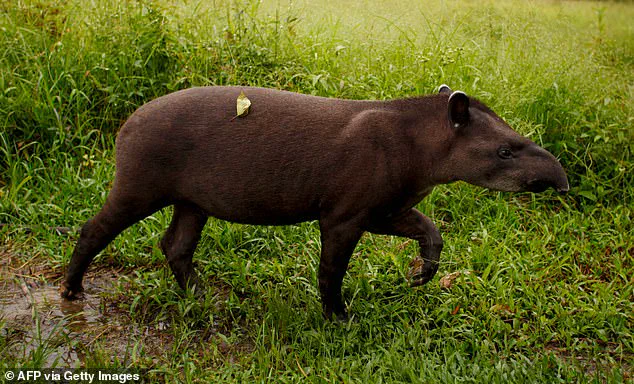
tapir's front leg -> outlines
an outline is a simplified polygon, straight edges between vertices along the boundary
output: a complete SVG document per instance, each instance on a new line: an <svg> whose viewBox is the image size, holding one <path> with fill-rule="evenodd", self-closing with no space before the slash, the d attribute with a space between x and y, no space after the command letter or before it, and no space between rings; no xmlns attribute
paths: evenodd
<svg viewBox="0 0 634 384"><path fill-rule="evenodd" d="M377 220L375 220L367 230L371 233L400 236L410 238L418 241L420 248L421 255L415 259L410 264L411 268L408 274L410 277L410 283L412 287L423 285L432 279L438 270L439 262L443 244L442 238L438 230L431 220L416 209L412 208L396 216Z"/></svg>
<svg viewBox="0 0 634 384"><path fill-rule="evenodd" d="M363 232L359 224L352 220L344 223L332 221L327 220L320 220L321 240L322 246L320 263L318 277L323 309L325 317L330 320L334 314L338 320L345 320L347 316L341 292L342 282L351 256Z"/></svg>

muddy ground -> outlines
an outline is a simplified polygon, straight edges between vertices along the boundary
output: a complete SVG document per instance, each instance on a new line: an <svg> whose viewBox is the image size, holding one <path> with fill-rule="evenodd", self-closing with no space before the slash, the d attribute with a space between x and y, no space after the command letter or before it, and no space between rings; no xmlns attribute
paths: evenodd
<svg viewBox="0 0 634 384"><path fill-rule="evenodd" d="M5 351L11 360L35 362L42 367L84 367L87 356L98 343L102 350L108 350L121 361L125 361L135 346L144 346L146 354L158 356L171 346L172 340L167 324L141 325L131 322L128 314L118 308L112 293L115 284L122 276L120 272L106 269L92 270L85 277L86 291L82 298L72 301L62 300L58 289L63 273L31 261L25 262L5 251L0 256L0 323L2 336L5 340Z"/></svg>

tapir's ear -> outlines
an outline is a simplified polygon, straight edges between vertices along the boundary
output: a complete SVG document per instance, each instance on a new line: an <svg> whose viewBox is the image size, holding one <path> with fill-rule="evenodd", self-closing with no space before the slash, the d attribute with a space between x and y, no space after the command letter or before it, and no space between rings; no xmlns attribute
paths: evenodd
<svg viewBox="0 0 634 384"><path fill-rule="evenodd" d="M458 128L465 125L469 122L469 99L467 95L463 92L459 91L455 91L450 95L448 103L448 109L449 119L451 123L454 128Z"/></svg>
<svg viewBox="0 0 634 384"><path fill-rule="evenodd" d="M438 93L441 94L447 95L451 95L453 91L451 89L448 85L444 84L442 84L438 89Z"/></svg>

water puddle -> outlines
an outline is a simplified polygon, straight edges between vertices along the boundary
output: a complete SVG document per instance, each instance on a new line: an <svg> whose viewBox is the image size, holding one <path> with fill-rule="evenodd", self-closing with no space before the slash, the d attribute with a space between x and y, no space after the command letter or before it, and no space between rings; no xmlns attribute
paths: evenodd
<svg viewBox="0 0 634 384"><path fill-rule="evenodd" d="M140 319L131 319L129 306L134 298L128 296L128 275L121 271L106 267L93 266L84 278L85 291L80 299L69 301L61 298L59 289L62 277L61 271L48 267L45 260L11 251L5 246L0 245L0 352L10 365L49 368L107 367L113 364L150 367L165 364L166 352L174 349L175 337L181 331L168 322L153 318L152 309L137 308L135 313L141 312ZM187 341L204 345L211 343L217 344L217 352L211 351L214 360L234 364L240 355L251 353L255 346L244 337L229 343L221 334L231 335L236 324L230 317L225 322L218 319L189 334ZM219 313L223 313L225 304L229 299L231 287L221 282L210 282L208 289L212 292ZM202 356L209 352L204 349L196 352Z"/></svg>
<svg viewBox="0 0 634 384"><path fill-rule="evenodd" d="M85 278L86 292L81 299L72 301L62 300L59 291L59 284L53 284L48 281L59 281L59 276L44 278L41 271L13 269L5 259L0 265L0 338L5 339L6 351L12 359L18 362L23 361L45 367L82 367L97 345L101 351L106 350L111 351L111 356L103 357L105 363L116 358L119 362L132 361L134 351L140 347L149 352L165 350L171 343L171 336L165 332L167 326L152 327L135 324L116 305L107 295L113 288L120 276L116 271L102 270L88 273ZM93 355L89 361L95 361Z"/></svg>

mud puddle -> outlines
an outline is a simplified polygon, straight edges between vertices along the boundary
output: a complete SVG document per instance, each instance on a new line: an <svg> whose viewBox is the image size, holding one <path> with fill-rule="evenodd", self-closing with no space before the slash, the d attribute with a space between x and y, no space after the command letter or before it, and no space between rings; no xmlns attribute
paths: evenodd
<svg viewBox="0 0 634 384"><path fill-rule="evenodd" d="M150 356L161 354L171 343L168 325L146 326L136 324L129 319L128 315L119 309L108 293L113 291L121 275L111 270L99 270L87 274L84 283L86 291L82 298L72 301L62 300L59 291L60 273L35 271L30 266L27 270L13 266L10 260L4 259L0 266L0 339L4 339L5 351L8 357L17 362L23 361L38 364L43 367L84 367L87 360L95 362L94 350L109 350L111 356L100 356L99 360L106 363L116 360L124 364L135 359L132 352L141 348Z"/></svg>

